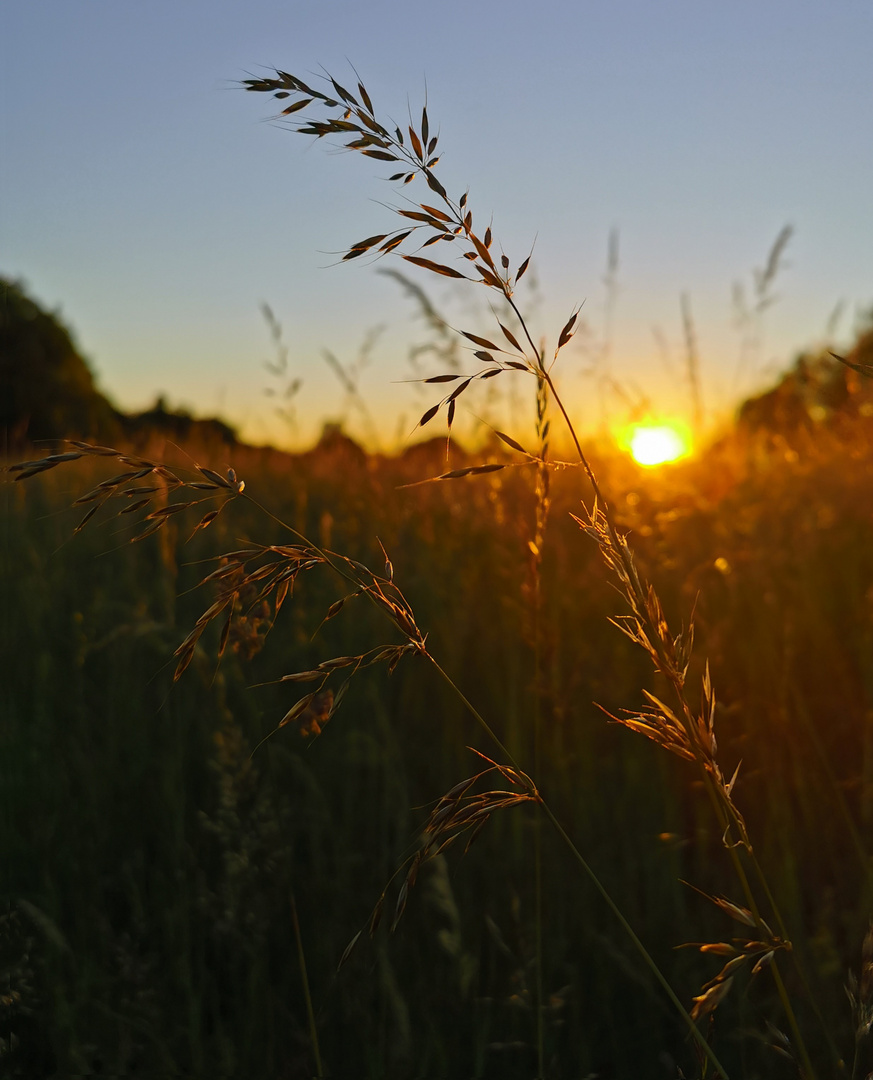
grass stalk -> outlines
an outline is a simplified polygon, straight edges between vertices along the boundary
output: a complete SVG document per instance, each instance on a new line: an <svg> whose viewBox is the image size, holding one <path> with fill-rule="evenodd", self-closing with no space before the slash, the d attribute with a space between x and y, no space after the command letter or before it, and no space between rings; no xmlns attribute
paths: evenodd
<svg viewBox="0 0 873 1080"><path fill-rule="evenodd" d="M542 563L550 503L547 458L549 446L549 422L547 417L548 387L544 380L538 380L536 398L536 427L538 439L538 459L536 467L535 520L532 548L532 607L534 656L533 747L534 776L538 778L542 775L542 752L544 713L546 686L545 682ZM534 814L535 912L535 936L536 976L535 985L538 1080L545 1079L545 1059L543 949L543 890L542 813L538 806Z"/></svg>
<svg viewBox="0 0 873 1080"><path fill-rule="evenodd" d="M672 988L655 961L598 877L576 846L548 805L542 801L542 810L574 858L596 889L634 945L637 951L687 1026L691 1035L723 1080L728 1080L728 1074L718 1059L708 1041L704 1036Z"/></svg>
<svg viewBox="0 0 873 1080"><path fill-rule="evenodd" d="M537 790L536 801L540 810L555 830L563 843L603 900L629 938L642 959L664 991L707 1058L723 1079L728 1080L728 1075L704 1036L658 966L656 962L594 870L581 853L542 795ZM448 674L428 652L428 658L440 676L459 698L483 730L492 739L514 769L521 771L519 764L497 737L479 712Z"/></svg>
<svg viewBox="0 0 873 1080"><path fill-rule="evenodd" d="M248 500L294 538L294 543L248 546L224 555L218 568L204 578L219 594L178 649L177 679L193 659L201 634L213 620L223 617L219 657L226 647L235 615L252 597L274 620L300 572L323 565L337 575L349 591L330 606L324 621L334 618L348 600L362 595L389 620L404 642L327 660L276 680L319 684L291 708L274 731L294 721L305 735L317 734L332 714L351 678L364 667L383 662L391 672L404 655L423 655L504 758L501 764L476 751L491 766L458 784L438 802L424 831L427 842L407 861L408 872L399 892L392 930L400 919L419 866L470 829L471 841L496 809L533 801L533 863L535 902L535 1007L537 1078L546 1080L546 1047L544 951L544 821L548 821L572 859L596 889L710 1065L725 1080L728 1076L698 1022L716 1010L740 965L756 961L752 975L769 965L780 1004L790 1028L798 1071L805 1080L816 1080L815 1070L779 965L779 951L791 952L803 989L820 1022L822 1017L794 949L771 883L754 848L730 781L721 773L715 736L715 695L706 668L700 709L691 703L686 685L693 638L692 625L673 638L656 589L637 571L634 554L586 454L551 373L574 332L578 308L562 328L550 363L538 346L512 293L530 262L530 255L512 274L509 257L492 247L492 229L476 232L466 193L453 200L436 175L438 136L433 133L424 107L420 124L405 133L382 126L360 81L355 96L328 76L327 94L282 71L275 78L246 80L247 88L293 101L281 110L286 118L309 106L339 111L327 120L288 120L299 132L316 137L337 136L346 148L400 167L390 180L405 185L419 178L432 193L414 209L395 209L404 221L399 229L353 244L342 260L393 254L430 273L484 285L508 304L511 327L498 320L500 344L464 330L459 333L479 348L473 355L485 366L470 376L445 372L423 381L454 385L446 397L422 415L420 427L444 410L450 434L458 398L471 384L515 370L536 378L538 453L530 454L508 434L495 433L536 468L536 525L531 550L531 604L533 659L532 778L428 648L413 611L397 584L386 551L384 574L312 541L246 494L232 469L224 476L198 465L195 480L186 480L167 466L108 448L72 442L70 452L12 466L22 480L88 454L120 458L126 470L75 501L89 508L77 531L102 507L125 506L118 514L141 513L143 529L134 541L159 531L173 516L207 499L225 501L203 516L194 533L210 525L226 503L239 496ZM612 620L649 658L668 686L669 705L644 690L650 706L618 721L694 765L708 799L746 908L715 896L708 898L748 930L734 943L708 943L699 949L732 958L687 1010L615 901L540 792L550 667L544 618L542 556L549 505L548 423L545 406L551 401L560 414L594 498L586 521L575 519L597 545L631 612ZM294 892L290 902L311 1046L318 1078L324 1072ZM871 865L817 734L799 707L868 876ZM688 297L681 298L696 428L702 419L697 352ZM789 232L783 232L760 279L761 309ZM357 383L339 361L331 361L353 403L360 405ZM423 249L461 251L460 267L423 257ZM506 468L501 462L445 472L441 480ZM481 791L476 785L485 777L512 789ZM336 696L324 688L336 671L344 681ZM384 891L369 925L373 935L385 897ZM190 502L172 502L169 495L183 491ZM778 932L770 930L762 910Z"/></svg>
<svg viewBox="0 0 873 1080"><path fill-rule="evenodd" d="M714 811L726 838L731 828L736 827L739 833L739 843L750 855L759 881L766 895L786 948L791 948L785 924L765 874L756 857L742 817L735 809L728 789L723 782L718 787L713 774L720 780L721 774L714 762L705 758L684 692L684 679L678 678L675 660L667 654L662 627L649 618L646 637L651 646L656 665L669 681L679 706L677 714L683 723L696 764ZM583 451L571 419L549 374L543 373L574 442L580 462L591 484L606 525L608 539L600 541L609 562L619 562L629 599L637 617L650 609L626 543L621 540L610 508ZM810 1080L816 1080L816 1074L792 1004L774 956L772 960L773 976L778 995L793 1035L806 1077ZM767 928L737 850L737 844L726 841L727 849L742 891L757 924Z"/></svg>
<svg viewBox="0 0 873 1080"><path fill-rule="evenodd" d="M292 921L297 949L301 980L305 1001L310 1040L316 1067L316 1079L321 1080L325 1075L321 1055L317 1028L306 964L305 954L300 930L295 897L292 889L290 897Z"/></svg>

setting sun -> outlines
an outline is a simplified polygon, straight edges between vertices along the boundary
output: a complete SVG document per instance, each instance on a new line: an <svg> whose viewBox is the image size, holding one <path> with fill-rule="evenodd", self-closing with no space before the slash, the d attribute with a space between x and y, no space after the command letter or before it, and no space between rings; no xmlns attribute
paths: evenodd
<svg viewBox="0 0 873 1080"><path fill-rule="evenodd" d="M675 422L647 422L633 425L625 432L621 441L638 464L648 467L674 461L690 453L691 445L690 434L685 426Z"/></svg>

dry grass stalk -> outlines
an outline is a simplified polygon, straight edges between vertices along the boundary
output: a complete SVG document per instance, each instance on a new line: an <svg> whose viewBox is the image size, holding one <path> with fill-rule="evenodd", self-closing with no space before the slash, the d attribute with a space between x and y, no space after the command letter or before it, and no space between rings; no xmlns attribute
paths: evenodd
<svg viewBox="0 0 873 1080"><path fill-rule="evenodd" d="M304 383L300 377L288 378L289 351L284 339L282 326L269 304L261 303L261 311L267 325L274 347L276 358L274 362L265 361L264 368L275 381L277 385L267 386L264 390L265 396L285 402L275 406L275 412L288 427L293 435L297 435L297 416L293 401Z"/></svg>
<svg viewBox="0 0 873 1080"><path fill-rule="evenodd" d="M461 837L466 835L465 855L476 840L494 813L528 803L537 803L542 800L530 776L513 767L500 764L470 746L471 751L488 763L488 767L457 783L437 801L425 824L419 849L393 874L392 882L403 873L403 878L396 897L389 932L394 933L406 909L410 891L416 883L421 868L431 860L441 855ZM367 928L370 938L374 937L382 921L388 894L389 882L379 898L368 920ZM476 786L485 778L496 773L509 784L509 788L475 791ZM342 954L338 967L342 967L352 954L363 933L363 928L351 940Z"/></svg>
<svg viewBox="0 0 873 1080"><path fill-rule="evenodd" d="M727 781L719 765L714 725L715 699L708 668L704 677L702 706L696 710L687 700L685 684L693 641L693 624L672 637L656 589L640 580L627 539L619 531L608 503L581 446L573 424L551 376L553 365L574 334L579 310L574 311L558 335L553 358L547 366L544 352L536 347L526 323L512 298L513 288L529 264L530 255L513 276L508 256L494 260L490 225L481 238L474 230L466 192L455 202L433 172L439 160L425 107L418 130L409 125L409 143L398 127L391 131L377 121L370 97L359 80L357 97L328 76L333 93L324 95L287 72L277 71L274 79L246 80L247 90L272 93L281 100L294 99L280 114L287 117L315 104L333 113L325 120L303 120L294 130L317 137L339 135L346 148L376 159L404 164L405 168L387 179L408 184L420 175L442 206L421 202L416 210L396 209L406 224L394 232L375 235L350 246L344 262L372 253L378 257L394 252L414 265L440 275L477 281L501 295L516 315L519 333L498 320L501 342L462 330L461 334L479 348L473 354L486 368L467 377L446 373L426 381L457 384L450 394L424 412L418 426L423 426L444 410L450 431L458 398L475 380L496 377L506 370L524 370L536 377L539 392L550 394L562 415L594 494L594 505L587 521L576 518L585 531L597 542L609 568L616 576L632 613L614 620L621 630L646 651L671 688L677 704L672 707L649 693L650 709L630 715L618 721L699 766L748 906L734 909L748 911L765 954L792 948L765 876L756 860L745 822L732 796L737 772ZM423 238L421 249L441 242L460 244L460 255L478 276L470 277L454 267L399 250L403 244ZM763 918L736 848L746 852L779 925L780 935L774 935ZM697 1016L712 1011L730 988L730 975L720 974L694 1001ZM791 232L783 231L757 284L765 300ZM774 977L808 1075L814 1075L794 1014L775 964ZM501 469L498 463L447 472L437 479L451 479ZM531 460L538 460L508 436L498 433L502 440ZM757 955L752 945L740 958Z"/></svg>
<svg viewBox="0 0 873 1080"><path fill-rule="evenodd" d="M15 482L27 479L86 456L116 458L127 470L103 481L97 487L76 499L73 505L93 504L74 530L78 533L111 499L128 500L127 504L115 512L115 517L139 513L146 526L130 540L139 541L161 529L172 517L216 496L210 493L224 494L225 501L216 509L207 512L197 524L192 535L212 524L229 499L242 494L245 486L244 481L238 481L232 468L225 478L213 470L197 465L197 469L203 479L197 480L186 479L164 464L128 454L116 449L75 440L68 440L74 450L12 465L6 470L16 474ZM169 492L183 490L199 493L184 502L167 503L165 499ZM153 483L143 484L137 482L150 477Z"/></svg>
<svg viewBox="0 0 873 1080"><path fill-rule="evenodd" d="M785 225L777 235L768 253L764 266L754 268L752 274L751 304L742 282L734 282L733 290L734 322L740 334L740 350L737 367L734 376L734 383L760 363L763 344L763 319L765 312L779 299L772 290L777 278L784 265L783 255L795 231L791 225Z"/></svg>
<svg viewBox="0 0 873 1080"><path fill-rule="evenodd" d="M354 588L330 606L321 624L337 616L349 600L362 595L387 616L406 641L378 647L356 656L338 657L324 661L312 670L282 676L276 682L318 682L317 687L291 706L272 733L296 720L302 735L317 735L339 707L354 673L383 662L391 674L404 655L425 652L425 637L418 628L411 606L393 581L393 567L386 554L385 574L377 574L358 561L318 546L297 533L300 543L284 545L252 544L214 556L219 565L200 580L200 586L214 586L217 595L176 650L175 682L179 679L192 662L204 631L216 620L222 619L217 657L221 659L229 643L250 657L262 644L261 623L267 632L293 590L298 575L326 565ZM203 515L188 538L211 525L230 499L241 497L251 500L232 468L225 477L208 467L194 465L201 479L190 479L165 464L130 455L116 449L72 440L73 450L8 466L16 481L28 479L87 456L118 459L128 470L100 482L97 487L76 499L73 505L94 504L73 531L80 532L111 499L131 500L112 516L139 514L143 528L129 539L133 544L155 533L171 519L217 494L225 496L222 505ZM192 499L153 505L173 491L196 492ZM347 675L336 691L325 687L332 674L345 669ZM152 484L137 483L151 476Z"/></svg>
<svg viewBox="0 0 873 1080"><path fill-rule="evenodd" d="M628 724L698 762L706 775L727 837L732 826L739 831L738 842L750 845L744 823L730 796L733 782L726 783L717 764L714 728L714 697L707 673L704 711L695 718L682 693L694 634L691 629L672 640L655 589L642 587L626 539L619 534L609 506L581 446L573 424L552 379L551 369L575 332L579 309L573 311L558 335L553 357L547 366L544 352L536 347L523 316L513 301L513 288L529 265L530 255L513 276L509 257L502 253L498 265L491 251L493 237L490 225L481 237L475 232L466 192L455 201L434 174L436 141L430 139L426 106L418 130L409 125L409 144L398 127L391 131L376 119L370 97L360 81L357 97L328 76L334 94L324 95L287 72L277 71L274 79L246 80L249 91L272 93L281 100L296 98L280 114L287 117L318 103L332 114L325 120L303 120L294 130L319 138L334 134L345 140L346 148L380 160L405 163L406 169L387 178L408 185L419 175L438 197L441 208L421 201L417 210L396 209L399 215L414 226L371 236L352 245L343 257L345 262L371 253L378 257L394 252L418 267L443 276L472 279L500 294L516 315L519 333L498 320L501 342L463 330L459 332L476 347L474 354L485 369L466 376L449 373L433 376L425 382L457 384L448 395L425 411L418 424L423 427L444 410L450 432L458 398L477 379L492 379L507 370L524 370L536 377L538 389L538 426L542 444L546 444L545 399L550 394L564 419L595 496L595 508L584 528L599 544L608 564L618 576L631 605L632 617L619 626L650 653L658 669L666 672L680 695L680 717L652 696L652 715L636 717ZM397 250L417 234L425 236L421 248L442 242L460 244L460 255L479 276L471 278L454 267ZM537 464L540 487L545 470L545 451L533 456L507 434L497 432L502 441ZM495 463L449 471L436 479L452 479L495 471L505 466ZM758 913L754 900L749 896L750 909Z"/></svg>
<svg viewBox="0 0 873 1080"><path fill-rule="evenodd" d="M754 974L771 964L776 952L793 950L776 904L756 857L744 818L732 797L740 765L727 780L719 764L715 724L716 701L708 664L704 671L701 706L696 710L689 701L685 686L693 645L693 620L675 636L671 632L661 603L653 586L640 577L626 537L620 534L606 512L595 505L587 520L575 518L582 529L596 541L629 606L632 614L613 618L614 624L649 655L655 669L665 677L677 704L674 708L644 689L650 708L609 718L631 730L644 735L678 757L697 764L723 832L723 841L729 853L749 907L710 897L722 910L756 930L757 938L736 943L737 952L717 976L704 985L695 1000L691 1015L695 1020L713 1012L729 992L735 970L756 956ZM745 851L773 909L781 933L775 935L762 916L747 874L739 859L738 849ZM802 1056L804 1045L776 965L773 974ZM719 942L712 946L700 950L718 952ZM804 1065L812 1076L811 1062Z"/></svg>
<svg viewBox="0 0 873 1080"><path fill-rule="evenodd" d="M777 951L781 949L790 948L789 944L773 933L764 921L749 910L726 899L713 897L701 892L734 921L765 935L763 940L745 937L734 937L731 942L701 943L689 943L682 948L697 948L702 954L728 957L721 970L701 987L701 993L695 997L691 1014L695 1021L713 1013L730 989L736 974L743 966L750 967L754 977L771 964Z"/></svg>
<svg viewBox="0 0 873 1080"><path fill-rule="evenodd" d="M443 411L450 431L459 397L476 381L492 379L507 371L524 371L536 378L538 453L533 455L501 431L497 437L537 467L538 513L534 548L541 549L548 508L547 399L560 411L594 495L592 511L578 524L598 545L628 604L631 613L613 620L624 633L645 650L672 690L673 705L647 693L650 708L612 719L698 766L746 900L744 904L709 896L719 909L754 933L732 940L695 945L701 952L726 958L721 970L701 988L688 1015L646 951L537 790L488 725L429 652L410 605L394 582L389 559L382 575L347 557L321 548L295 532L296 543L285 546L252 546L220 556L220 566L203 580L219 592L178 650L177 678L190 663L202 633L214 619L225 617L219 652L226 646L237 605L269 605L274 620L300 572L326 565L352 588L328 609L325 619L336 617L350 599L363 596L390 620L403 642L321 662L310 670L286 675L279 681L316 683L316 687L290 708L275 730L296 721L305 734L317 734L338 705L350 677L365 667L384 662L391 671L404 655L422 654L448 682L505 756L504 766L481 754L489 766L456 785L439 800L426 822L422 846L406 865L391 923L396 928L421 865L467 834L467 848L495 812L527 802L537 803L620 919L719 1075L727 1076L695 1022L712 1015L730 989L737 970L749 965L753 974L770 967L794 1036L803 1076L812 1080L815 1075L775 960L776 953L792 948L733 794L737 772L728 781L719 766L715 724L715 696L707 667L700 708L690 704L685 687L693 641L693 624L673 636L655 589L639 576L627 538L621 534L552 377L552 368L575 332L579 309L574 310L557 336L552 359L547 364L513 298L513 290L529 266L530 254L514 270L507 254L495 255L491 226L477 233L466 192L454 200L434 173L439 159L425 106L418 126L386 128L376 117L369 94L359 81L355 95L328 76L330 93L325 94L285 71L277 71L275 78L246 80L246 89L291 101L279 115L288 118L312 106L328 111L328 119L303 119L294 130L320 138L338 135L346 148L401 167L387 179L406 185L421 177L432 194L414 210L397 208L403 227L358 241L347 250L342 261L394 253L416 267L441 276L477 282L499 294L512 310L518 325L511 328L498 319L499 340L460 330L483 368L466 376L446 372L423 381L456 386L420 417L422 427ZM128 470L105 481L76 502L94 502L79 529L113 497L132 501L118 513L144 513L145 528L134 541L160 529L169 518L218 493L226 502L202 518L194 532L209 525L228 500L245 492L232 470L226 478L197 465L202 480L187 480L161 464L125 456L114 449L73 442L71 451L11 467L22 480L89 454L118 457ZM866 1039L870 1030L873 939L867 938L860 991L853 998ZM765 922L739 853L745 855L776 917L777 934ZM458 252L464 271L409 251L420 240L417 251L443 243ZM449 471L438 479L478 475L506 467L502 462ZM152 500L182 487L195 494L193 499L152 508ZM479 782L497 772L509 786L478 792ZM762 288L773 279L783 243L762 276ZM368 923L374 934L386 901L384 892ZM336 694L326 685L335 670L347 673ZM347 959L361 932L342 955ZM134 486L153 476L153 485Z"/></svg>

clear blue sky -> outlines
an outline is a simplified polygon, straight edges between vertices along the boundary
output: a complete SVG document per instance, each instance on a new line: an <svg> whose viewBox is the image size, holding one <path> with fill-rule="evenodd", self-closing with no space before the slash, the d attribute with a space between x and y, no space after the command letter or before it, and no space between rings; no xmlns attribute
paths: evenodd
<svg viewBox="0 0 873 1080"><path fill-rule="evenodd" d="M270 0L18 0L0 14L2 117L0 273L24 278L34 296L65 316L108 393L125 408L146 407L158 393L202 413L224 411L253 440L279 435L263 391L273 350L258 305L267 300L283 323L293 371L304 380L296 401L302 438L342 410L342 392L320 356L325 348L351 363L370 328L387 325L360 383L389 440L416 421L423 400L408 384L407 346L422 333L396 285L364 265L331 266L334 251L390 227L388 169L353 155L335 155L269 123L270 99L237 90L236 81L276 65L304 76L325 67L342 81L354 62L379 111L399 119L420 106L426 82L431 119L441 127L443 181L452 191L468 188L479 218L494 215L494 234L517 264L537 237L534 260L542 296L534 324L554 337L573 305L584 299L591 341L604 338L606 241L612 227L621 231L610 371L670 408L682 403L680 294L690 294L710 410L822 338L836 303L846 303L836 340L849 338L856 309L873 304L873 4L868 0L731 0L578 0L574 3L448 0L439 5L331 0L310 4ZM730 300L733 281L747 283L784 224L795 227L753 370L737 376L739 344ZM434 291L456 323L481 331L489 324L484 288L462 299L434 279ZM565 387L584 418L592 416L591 354L579 348L566 360ZM666 343L670 370L652 327Z"/></svg>

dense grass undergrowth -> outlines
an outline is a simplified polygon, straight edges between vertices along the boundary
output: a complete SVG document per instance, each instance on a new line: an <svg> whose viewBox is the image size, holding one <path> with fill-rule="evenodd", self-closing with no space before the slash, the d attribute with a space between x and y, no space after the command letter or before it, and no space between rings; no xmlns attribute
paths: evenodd
<svg viewBox="0 0 873 1080"><path fill-rule="evenodd" d="M175 524L131 547L123 517L73 537L72 500L107 474L92 459L5 489L4 654L12 658L4 682L2 807L5 1068L18 1076L172 1074L304 1077L314 1072L292 910L296 906L325 1071L335 1077L529 1077L536 1074L533 811L496 815L465 859L454 849L424 866L397 931L364 938L341 971L336 965L443 792L477 768L468 743L489 751L461 706L420 659L360 674L319 738L305 739L289 724L252 753L299 695L293 685L252 685L394 640L368 606L318 626L342 590L329 575L306 577L266 637L257 610L235 630L219 666L216 637L205 635L184 678L172 683L172 653L207 605L201 560L248 540L287 542L278 525L241 500L188 542L190 523ZM717 729L722 761L742 766L735 786L821 1016L816 1017L794 970L785 970L821 1076L851 1075L836 1063L855 1037L843 985L858 963L873 901L870 852L873 797L873 429L860 420L848 433L764 444L737 438L684 465L645 473L614 457L596 463L622 525L630 528L638 561L677 625L695 603L696 657L707 657L718 689ZM532 687L531 538L535 508L532 473L520 470L411 488L399 486L442 470L444 461L363 459L335 452L295 459L250 451L232 463L256 499L316 542L379 566L382 541L431 649L524 766L533 754L530 718L537 695L544 722L537 784L677 991L687 1001L719 968L719 959L675 945L731 939L735 924L681 881L720 897L733 889L716 821L681 763L603 716L643 705L641 690L664 693L646 658L606 620L622 608L594 545L568 517L580 508L576 473L556 473L542 569L545 632L541 687ZM594 891L547 833L542 833L544 1050L548 1077L673 1077L696 1068L686 1032ZM724 1066L742 1078L797 1075L766 1043L780 1041L766 1025L780 1014L772 986L764 975L740 978L715 1015L712 1037Z"/></svg>

